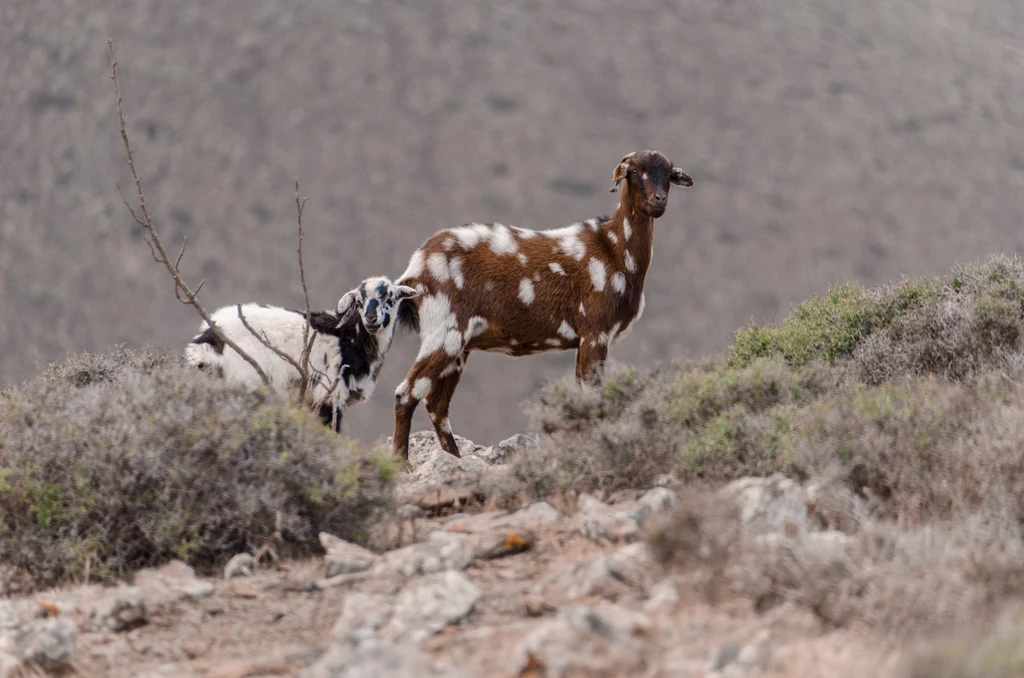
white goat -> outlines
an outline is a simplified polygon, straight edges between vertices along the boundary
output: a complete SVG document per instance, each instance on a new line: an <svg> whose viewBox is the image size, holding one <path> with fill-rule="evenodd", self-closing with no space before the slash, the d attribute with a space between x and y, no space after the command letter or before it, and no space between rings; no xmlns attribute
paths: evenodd
<svg viewBox="0 0 1024 678"><path fill-rule="evenodd" d="M335 422L334 430L340 432L343 407L370 399L393 338L398 302L418 295L414 288L394 284L385 276L365 279L356 289L347 292L339 301L336 312L316 311L310 313L310 330L315 339L309 357L309 383L307 399L327 426ZM274 389L283 395L290 393L301 381L298 370L258 340L239 318L237 304L220 308L210 316L218 328L235 342L261 366ZM304 312L247 302L240 307L246 323L270 344L299 363L304 346L303 337L306 316ZM222 342L204 321L199 332L185 348L188 363L198 368L215 370L229 382L257 389L262 383L257 371L236 352Z"/></svg>

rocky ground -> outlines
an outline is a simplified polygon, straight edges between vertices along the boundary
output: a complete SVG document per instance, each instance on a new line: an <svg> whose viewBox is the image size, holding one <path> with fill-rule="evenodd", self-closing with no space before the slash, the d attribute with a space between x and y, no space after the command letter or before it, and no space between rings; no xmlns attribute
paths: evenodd
<svg viewBox="0 0 1024 678"><path fill-rule="evenodd" d="M377 553L322 533L323 560L281 563L269 552L236 555L218 577L200 577L181 561L137 573L130 584L77 586L0 601L0 677L70 672L79 676L226 677L292 675L309 677L344 676L827 676L895 675L899 654L866 628L827 628L811 610L791 602L756 611L750 597L734 586L715 587L707 568L660 565L643 537L680 500L674 478L661 477L656 486L604 497L573 495L509 512L474 504L472 488L484 477L508 473L506 461L533 440L520 435L487 449L460 438L464 459L450 458L436 446L432 432L414 435L410 469L398 483L398 515L373 537ZM849 537L814 518L815 492L780 476L737 480L717 492L738 501L744 538L783 540L799 531L841 549Z"/></svg>

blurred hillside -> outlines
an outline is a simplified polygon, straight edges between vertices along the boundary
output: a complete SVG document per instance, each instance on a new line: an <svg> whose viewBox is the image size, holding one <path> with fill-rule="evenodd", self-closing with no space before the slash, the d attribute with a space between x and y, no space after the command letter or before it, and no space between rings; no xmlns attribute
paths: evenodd
<svg viewBox="0 0 1024 678"><path fill-rule="evenodd" d="M310 200L305 212L307 273L315 307L329 307L364 276L400 274L414 248L437 229L471 221L503 221L532 228L553 228L613 209L615 198L606 193L616 161L630 150L655 147L695 177L694 189L672 191L667 214L658 223L645 318L612 357L640 363L716 352L744 322L784 317L791 303L850 278L870 285L905 275L946 272L953 261L1022 249L1024 202L1024 6L1004 0L981 4L950 0L786 0L768 3L637 0L628 4L583 0L466 3L455 0L285 3L278 0L81 1L7 0L0 11L0 383L18 382L69 351L104 349L114 342L183 346L199 324L192 311L179 305L117 195L113 182L127 180L113 116L105 38L116 40L129 127L157 226L169 244L188 234L191 248L183 267L190 281L207 278L203 299L208 307L250 299L295 306L302 302L294 262L292 180L297 176ZM518 403L543 382L572 368L569 352L518 361L477 353L455 399L452 422L457 433L490 443L523 427ZM391 434L392 391L415 355L416 339L400 337L373 402L351 410L349 431L367 439ZM430 426L421 410L415 427Z"/></svg>

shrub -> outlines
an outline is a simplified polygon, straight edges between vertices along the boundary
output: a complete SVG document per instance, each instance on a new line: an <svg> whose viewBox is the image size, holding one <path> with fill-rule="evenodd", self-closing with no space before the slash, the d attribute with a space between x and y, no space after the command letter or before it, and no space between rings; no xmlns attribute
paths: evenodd
<svg viewBox="0 0 1024 678"><path fill-rule="evenodd" d="M0 395L0 561L29 569L41 585L79 577L88 561L95 576L117 577L133 569L179 557L199 567L210 566L235 553L260 546L274 531L278 513L282 516L280 549L285 556L319 551L317 535L321 529L358 541L368 534L368 521L389 501L388 483L395 470L389 457L375 450L361 450L331 433L309 412L286 405L266 392L245 392L186 368L179 357L119 349L107 355L83 355L49 368L34 380Z"/></svg>

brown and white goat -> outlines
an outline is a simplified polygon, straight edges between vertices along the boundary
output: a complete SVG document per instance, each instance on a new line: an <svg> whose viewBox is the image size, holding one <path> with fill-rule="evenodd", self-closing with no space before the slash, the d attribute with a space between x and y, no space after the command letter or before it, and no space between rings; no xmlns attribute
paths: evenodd
<svg viewBox="0 0 1024 678"><path fill-rule="evenodd" d="M612 192L622 185L621 199L614 214L553 230L535 231L498 224L472 224L437 232L416 251L396 284L414 287L420 294L401 303L398 322L418 330L422 344L413 366L396 391L394 452L407 459L411 420L419 401L423 399L443 450L460 457L449 421L449 405L471 350L499 352L516 357L556 350L577 349L575 375L580 382L599 378L611 344L630 330L644 310L644 283L653 253L653 221L665 212L670 184L691 187L694 180L657 151L638 151L625 156L614 169Z"/></svg>

